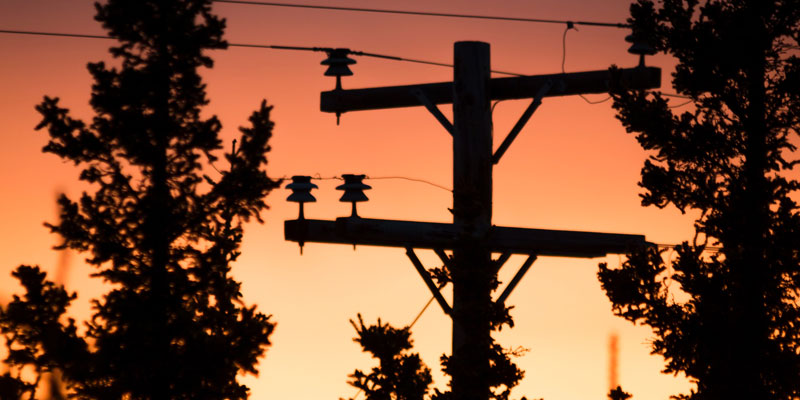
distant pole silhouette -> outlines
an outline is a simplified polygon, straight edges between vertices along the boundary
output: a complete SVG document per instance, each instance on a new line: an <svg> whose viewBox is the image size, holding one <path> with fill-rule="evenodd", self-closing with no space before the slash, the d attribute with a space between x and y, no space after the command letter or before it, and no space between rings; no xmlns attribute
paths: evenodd
<svg viewBox="0 0 800 400"><path fill-rule="evenodd" d="M618 342L619 336L615 333L611 333L609 337L609 376L609 390L612 390L618 387L619 383L618 376Z"/></svg>
<svg viewBox="0 0 800 400"><path fill-rule="evenodd" d="M58 249L58 257L57 268L54 275L54 284L66 286L66 280L69 274L71 258L70 250L68 248ZM59 217L59 224L61 224L60 215L60 207L58 207L58 199L64 194L60 192L56 194L56 212Z"/></svg>

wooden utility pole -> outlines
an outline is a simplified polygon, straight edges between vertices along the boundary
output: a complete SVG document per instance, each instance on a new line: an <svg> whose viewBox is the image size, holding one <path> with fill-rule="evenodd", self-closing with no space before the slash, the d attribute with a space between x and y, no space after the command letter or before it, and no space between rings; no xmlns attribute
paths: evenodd
<svg viewBox="0 0 800 400"><path fill-rule="evenodd" d="M647 245L644 236L619 234L498 227L492 225L492 169L539 105L544 97L607 92L613 83L641 89L660 87L660 69L643 66L620 70L618 76L612 76L608 70L563 74L491 79L490 74L490 49L486 42L456 42L454 49L454 82L351 90L336 89L321 94L321 110L338 114L351 111L424 105L453 137L453 224L367 219L355 215L330 221L299 219L285 222L285 238L300 243L317 242L404 247L409 258L444 311L453 320L452 351L450 362L452 392L456 400L487 400L490 395L489 377L491 336L491 308L503 304L537 256L599 257L611 253L624 253L633 246ZM533 98L531 104L497 150L493 153L491 100ZM453 284L452 307L448 304L415 254L414 248L433 249L447 267ZM512 254L523 254L529 257L502 293L493 302L492 291L497 271ZM454 122L450 123L436 105L452 102ZM498 260L492 260L491 253L500 253ZM445 250L452 250L452 256L446 255Z"/></svg>
<svg viewBox="0 0 800 400"><path fill-rule="evenodd" d="M453 266L451 273L453 288L452 378L451 387L457 399L486 400L489 394L488 374L489 364L491 289L492 276L490 252L484 241L491 226L492 204L492 126L489 89L490 73L489 44L477 42L460 42L455 44L454 53L453 114L453 223L462 230L463 237L453 250Z"/></svg>

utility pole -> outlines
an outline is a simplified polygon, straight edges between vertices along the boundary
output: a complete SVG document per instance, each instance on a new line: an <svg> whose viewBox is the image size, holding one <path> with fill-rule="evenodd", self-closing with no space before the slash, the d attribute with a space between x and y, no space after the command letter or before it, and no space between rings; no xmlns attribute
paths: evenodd
<svg viewBox="0 0 800 400"><path fill-rule="evenodd" d="M487 400L491 394L488 379L491 338L490 314L493 306L503 304L537 256L597 257L612 253L625 253L633 246L648 245L643 235L634 235L502 227L492 226L492 169L545 97L607 92L613 83L638 88L660 87L660 69L643 66L620 70L618 76L611 76L608 70L574 73L492 79L490 75L490 48L486 42L457 42L454 47L454 82L366 89L344 90L338 84L335 90L321 93L321 110L338 114L351 111L424 105L453 137L453 224L367 219L354 215L330 221L305 219L302 214L297 220L285 221L285 238L299 243L316 242L404 247L409 258L444 311L453 321L451 366L452 374L451 389L456 400ZM532 98L531 104L494 154L490 102L494 100ZM453 285L452 307L448 304L415 254L414 248L433 249L448 269ZM497 300L492 300L492 284L500 267L513 254L525 254L528 258ZM453 123L447 120L435 104L453 103ZM491 260L492 252L501 254L497 260Z"/></svg>
<svg viewBox="0 0 800 400"><path fill-rule="evenodd" d="M492 126L489 89L490 75L489 44L477 42L460 42L455 44L454 55L453 111L453 223L464 231L464 239L453 248L453 266L451 273L453 288L453 329L451 362L452 368L451 388L457 399L487 399L489 394L488 373L491 338L490 331L491 284L493 275L491 268L491 255L482 240L491 229L492 203Z"/></svg>

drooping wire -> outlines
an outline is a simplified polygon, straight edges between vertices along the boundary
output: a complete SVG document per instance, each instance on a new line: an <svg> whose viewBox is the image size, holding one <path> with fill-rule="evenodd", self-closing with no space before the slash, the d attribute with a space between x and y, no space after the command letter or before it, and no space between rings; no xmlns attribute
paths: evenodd
<svg viewBox="0 0 800 400"><path fill-rule="evenodd" d="M424 183L443 190L450 192L453 190L445 186L434 183L423 179L406 177L400 176L390 176L378 177L366 176L366 180L374 180L393 179L397 179L410 181L415 182Z"/></svg>
<svg viewBox="0 0 800 400"><path fill-rule="evenodd" d="M424 179L401 176L366 176L365 179L368 180L404 180L413 182L422 183L429 185L448 192L452 193L452 189L447 187ZM311 180L345 180L340 176L325 176L325 177L318 173L311 176ZM286 180L290 180L292 177L285 175L277 179Z"/></svg>
<svg viewBox="0 0 800 400"><path fill-rule="evenodd" d="M561 69L562 73L565 73L566 47L566 38L567 34L571 29L575 29L577 32L577 30L572 24L568 23L563 33L562 38L562 52Z"/></svg>
<svg viewBox="0 0 800 400"><path fill-rule="evenodd" d="M435 296L431 296L431 297L421 310L419 312L413 320L408 326L409 329L412 328L419 319L427 309L433 301L435 298Z"/></svg>
<svg viewBox="0 0 800 400"><path fill-rule="evenodd" d="M431 304L435 298L433 295L419 312L414 319L406 328L410 330L415 324ZM364 390L360 388L350 400L356 400L362 392ZM440 290L445 286L443 284L438 286Z"/></svg>
<svg viewBox="0 0 800 400"><path fill-rule="evenodd" d="M567 22L566 27L563 33L562 38L562 57L561 68L562 74L566 74L565 67L566 55L567 51L566 42L567 33L573 29L577 31L577 27L576 29L573 22ZM582 99L589 104L593 105L603 103L611 99L611 95L601 100L595 101L590 100L583 95L579 93L578 96Z"/></svg>
<svg viewBox="0 0 800 400"><path fill-rule="evenodd" d="M566 43L566 38L569 31L573 29L579 31L571 23L567 23L567 25L563 33L562 38L562 54L561 69L562 73L567 73L565 72L566 50L567 52ZM690 96L680 95L678 94L662 93L662 96L678 98L689 99L689 101L668 107L671 108L676 108L684 106L689 104L693 102ZM578 94L584 101L592 105L597 104L603 103L612 99L613 97L609 96L601 100L595 101L590 100L582 94Z"/></svg>
<svg viewBox="0 0 800 400"><path fill-rule="evenodd" d="M337 176L323 177L318 173L311 177L313 178L310 179L317 180L339 180L343 181L344 180L341 176Z"/></svg>
<svg viewBox="0 0 800 400"><path fill-rule="evenodd" d="M492 118L493 120L494 116L494 111L496 107L500 102L508 100L506 99L500 99L502 100L498 100L493 103L490 109L490 115ZM494 124L491 124L491 130L493 136L494 134Z"/></svg>
<svg viewBox="0 0 800 400"><path fill-rule="evenodd" d="M723 250L724 249L720 246L704 246L704 251L717 253ZM673 249L678 248L676 247L681 245L674 244L670 244L656 243L656 245L660 248L669 249Z"/></svg>
<svg viewBox="0 0 800 400"><path fill-rule="evenodd" d="M682 107L690 104L694 102L693 100L689 100L687 101L679 104L668 106L668 108L672 109Z"/></svg>
<svg viewBox="0 0 800 400"><path fill-rule="evenodd" d="M508 100L506 99L501 99L496 101L492 104L490 111L490 114L494 115L493 114L493 113L496 107L500 102Z"/></svg>
<svg viewBox="0 0 800 400"><path fill-rule="evenodd" d="M431 296L431 297L428 301L418 313L411 323L407 327L408 329L412 328L424 313L433 301L435 298L435 296ZM438 286L438 290L439 290L443 289L445 285L446 287L446 282L439 284Z"/></svg>
<svg viewBox="0 0 800 400"><path fill-rule="evenodd" d="M679 104L668 106L668 108L672 109L681 107L685 106L694 102L693 98L690 96L683 95L671 93L661 93L661 96L674 98L687 99L687 101Z"/></svg>
<svg viewBox="0 0 800 400"><path fill-rule="evenodd" d="M444 13L434 12L382 9L334 6L329 6L305 4L234 0L213 0L217 3L281 7L328 10L375 13L408 15L471 19L494 20L519 22L559 24L568 23L579 25L603 27L624 28L629 28L629 24L619 23L584 21L574 21L532 18L478 15L470 14Z"/></svg>

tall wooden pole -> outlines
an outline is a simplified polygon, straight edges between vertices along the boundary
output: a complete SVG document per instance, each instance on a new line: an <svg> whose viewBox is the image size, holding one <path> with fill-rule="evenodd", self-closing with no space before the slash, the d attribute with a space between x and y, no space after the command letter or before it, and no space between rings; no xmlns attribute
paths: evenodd
<svg viewBox="0 0 800 400"><path fill-rule="evenodd" d="M490 313L492 272L490 254L485 240L491 227L492 199L492 129L489 86L490 78L490 47L488 43L478 42L456 42L454 51L453 116L454 121L453 150L454 171L453 176L453 208L454 224L460 229L461 239L453 252L454 266L451 272L453 283L453 348L449 367L452 372L451 389L456 400L487 400L489 396L488 372L491 339L489 317Z"/></svg>

